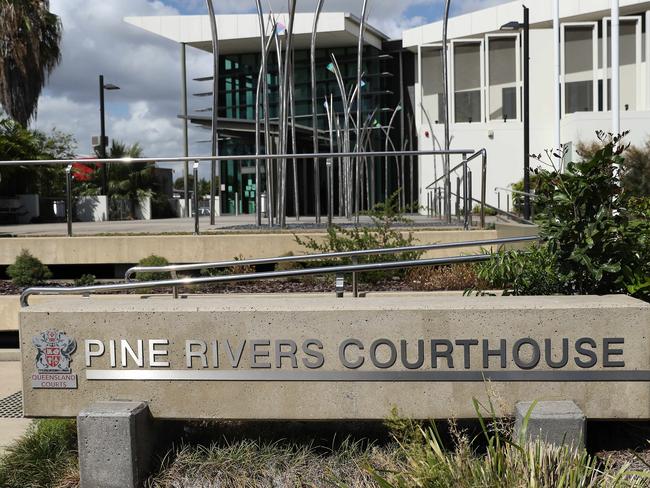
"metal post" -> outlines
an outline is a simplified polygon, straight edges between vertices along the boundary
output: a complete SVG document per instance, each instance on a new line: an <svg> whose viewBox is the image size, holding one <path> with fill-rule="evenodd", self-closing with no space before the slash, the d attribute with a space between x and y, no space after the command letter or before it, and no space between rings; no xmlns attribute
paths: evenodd
<svg viewBox="0 0 650 488"><path fill-rule="evenodd" d="M497 192L497 208L500 209L501 209L501 193L499 192Z"/></svg>
<svg viewBox="0 0 650 488"><path fill-rule="evenodd" d="M449 87L448 64L448 54L447 50L448 44L448 20L451 0L446 0L443 21L442 57L443 69L443 99L444 121L444 149L449 151L450 141L449 126L450 122L449 105ZM449 155L444 155L444 171L446 176L444 180L445 196L445 212L447 215L447 222L451 224L450 205L450 166Z"/></svg>
<svg viewBox="0 0 650 488"><path fill-rule="evenodd" d="M315 52L318 21L324 0L319 0L314 14L310 47L310 62L311 84L311 95L313 152L318 153L319 151L317 119L316 86L315 61ZM314 189L315 219L317 224L321 223L320 187L319 160L314 158ZM331 217L328 214L328 223ZM333 112L333 105L331 109Z"/></svg>
<svg viewBox="0 0 650 488"><path fill-rule="evenodd" d="M363 151L361 141L362 120L361 119L362 97L361 83L363 46L364 42L364 33L366 18L368 0L363 0L359 30L357 60L356 85L357 94L356 105L356 142L357 152L360 153ZM354 204L355 222L359 225L359 216L361 208L361 198L360 194L361 190L360 172L361 158L358 156L355 160L355 181Z"/></svg>
<svg viewBox="0 0 650 488"><path fill-rule="evenodd" d="M194 235L200 235L199 222L198 195L198 174L199 162L195 161L193 165L193 185L194 189L193 194L193 200L194 222Z"/></svg>
<svg viewBox="0 0 650 488"><path fill-rule="evenodd" d="M327 180L328 207L328 212L327 219L328 227L331 227L332 223L333 211L334 200L333 191L333 158L327 158L326 163L326 168L327 172L326 176Z"/></svg>
<svg viewBox="0 0 650 488"><path fill-rule="evenodd" d="M235 216L239 216L239 192L235 192Z"/></svg>
<svg viewBox="0 0 650 488"><path fill-rule="evenodd" d="M218 153L218 135L217 131L218 111L219 79L219 58L217 25L214 11L213 0L206 0L208 9L211 32L211 40L213 68L213 83L212 118L211 131L212 135L211 144L211 155L215 157ZM210 186L210 225L215 225L216 205L215 199L216 197L216 185L217 161L212 159L210 173L211 177ZM196 211L198 215L198 207ZM219 169L221 165L219 162Z"/></svg>
<svg viewBox="0 0 650 488"><path fill-rule="evenodd" d="M524 196L524 218L530 221L530 170L529 166L530 144L530 133L529 92L530 88L529 75L529 66L530 62L529 49L529 10L525 5L523 8L523 54L524 58L523 75L524 90L523 91L523 105L524 155L524 180L523 182L525 195Z"/></svg>
<svg viewBox="0 0 650 488"><path fill-rule="evenodd" d="M66 176L66 209L67 229L67 233L68 237L72 237L72 215L73 211L72 206L72 165L68 165L65 170Z"/></svg>
<svg viewBox="0 0 650 488"><path fill-rule="evenodd" d="M619 0L612 0L611 5L611 100L612 122L612 131L614 136L620 135L620 68L619 33L620 29L619 24Z"/></svg>
<svg viewBox="0 0 650 488"><path fill-rule="evenodd" d="M487 188L487 153L485 149L482 152L482 163L481 170L482 174L481 183L481 198L480 217L480 221L481 229L485 229L485 211Z"/></svg>
<svg viewBox="0 0 650 488"><path fill-rule="evenodd" d="M468 198L467 200L468 192L468 166L467 161L464 161L463 168L463 202L464 226L463 224L465 230L468 230L469 226L468 203Z"/></svg>
<svg viewBox="0 0 650 488"><path fill-rule="evenodd" d="M469 227L471 228L472 224L473 208L473 204L472 183L472 172L468 170L468 196L469 218Z"/></svg>
<svg viewBox="0 0 650 488"><path fill-rule="evenodd" d="M172 287L173 297L174 299L178 299L179 295L178 294L178 287L177 285L173 285ZM178 280L177 271L173 270L170 272L172 280Z"/></svg>
<svg viewBox="0 0 650 488"><path fill-rule="evenodd" d="M510 195L508 194L506 194L506 210L509 214L510 212Z"/></svg>
<svg viewBox="0 0 650 488"><path fill-rule="evenodd" d="M353 270L352 275L352 289L353 297L356 298L358 297L358 283L357 272ZM355 257L351 257L353 258L351 260L353 265L357 265L359 260Z"/></svg>
<svg viewBox="0 0 650 488"><path fill-rule="evenodd" d="M100 109L100 158L106 158L105 112L104 91L104 79L103 75L99 75L99 87ZM102 192L104 195L108 195L108 168L107 163L104 163L102 174Z"/></svg>
<svg viewBox="0 0 650 488"><path fill-rule="evenodd" d="M560 0L553 0L553 36L554 58L554 105L555 109L554 132L554 149L559 151L561 144L561 97L560 93L561 87L560 72L561 74L560 66L561 62L560 45Z"/></svg>
<svg viewBox="0 0 650 488"><path fill-rule="evenodd" d="M345 283L344 276L340 275L336 275L335 282L335 287L336 297L339 298L343 298L344 296Z"/></svg>
<svg viewBox="0 0 650 488"><path fill-rule="evenodd" d="M458 220L460 221L460 198L461 184L461 180L458 176L456 179L456 198L455 213Z"/></svg>
<svg viewBox="0 0 650 488"><path fill-rule="evenodd" d="M183 130L183 140L184 156L188 158L189 152L188 125L188 112L187 89L186 49L186 44L181 42L181 80L182 98ZM189 183L188 179L189 171L189 162L184 160L183 167L183 180L184 198L185 206L183 214L184 217L189 217Z"/></svg>

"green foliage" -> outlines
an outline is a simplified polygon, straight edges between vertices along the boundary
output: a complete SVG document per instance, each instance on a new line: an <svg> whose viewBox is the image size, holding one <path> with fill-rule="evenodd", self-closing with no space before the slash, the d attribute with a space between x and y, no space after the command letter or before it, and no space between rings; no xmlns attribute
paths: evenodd
<svg viewBox="0 0 650 488"><path fill-rule="evenodd" d="M198 192L199 196L210 195L210 183L208 179L200 178L198 182ZM184 190L184 179L181 177L174 179L174 189L179 190ZM193 183L193 175L189 174L188 177L188 182L189 192L192 193L194 188ZM219 179L217 176L216 180L216 187L219 188Z"/></svg>
<svg viewBox="0 0 650 488"><path fill-rule="evenodd" d="M83 274L82 276L74 281L74 286L78 287L83 286L91 286L95 284L96 280L96 276L92 274Z"/></svg>
<svg viewBox="0 0 650 488"><path fill-rule="evenodd" d="M70 420L49 419L35 420L25 435L14 444L7 448L6 452L0 459L0 485L4 488L17 488L40 487L46 488L60 486L66 477L74 478L77 467L77 458L76 453L77 443L75 422Z"/></svg>
<svg viewBox="0 0 650 488"><path fill-rule="evenodd" d="M591 159L568 163L564 171L554 167L536 170L539 180L537 192L540 205L544 209L539 220L542 235L550 252L556 257L559 278L564 282L568 293L591 294L625 293L629 284L643 282L650 276L650 212L641 206L630 208L632 195L621 187L621 177L625 174L627 166L622 154L625 148L619 144L623 136L608 137L601 134L602 147L596 151Z"/></svg>
<svg viewBox="0 0 650 488"><path fill-rule="evenodd" d="M20 286L32 286L40 284L46 280L51 278L52 274L48 267L42 263L39 259L35 257L26 249L22 249L20 254L16 258L14 263L7 267L7 273L15 285Z"/></svg>
<svg viewBox="0 0 650 488"><path fill-rule="evenodd" d="M502 250L491 255L489 260L477 265L477 275L480 280L486 283L489 288L496 289L503 289L505 295L550 295L564 292L564 284L557 272L557 261L555 257L546 246L534 246L527 250Z"/></svg>
<svg viewBox="0 0 650 488"><path fill-rule="evenodd" d="M0 117L0 160L70 159L74 156L76 143L71 135L55 130L48 134L39 131L26 129L16 122L10 119ZM59 197L65 194L65 169L61 166L7 166L0 168L0 194L9 195L36 193L44 197Z"/></svg>
<svg viewBox="0 0 650 488"><path fill-rule="evenodd" d="M149 267L158 266L165 266L170 264L167 259L163 257L156 255L152 254L140 260L138 264L140 266L145 266ZM168 272L136 272L136 278L140 281L151 281L167 279L171 276Z"/></svg>
<svg viewBox="0 0 650 488"><path fill-rule="evenodd" d="M378 248L413 246L414 238L411 232L405 233L395 228L395 224L411 222L398 211L398 192L394 192L386 203L379 203L374 208L367 212L372 222L372 226L355 226L349 229L334 225L328 228L325 240L318 240L308 237L304 239L294 236L297 243L316 253L344 252ZM405 253L361 256L357 258L358 264L417 259L420 253L410 252ZM376 271L360 273L359 278L371 282L396 274L403 273L403 271ZM317 266L339 264L352 264L352 258L347 258L336 261L317 262L311 263Z"/></svg>
<svg viewBox="0 0 650 488"><path fill-rule="evenodd" d="M527 488L533 486L542 488L625 487L647 487L649 474L629 472L629 463L615 470L609 461L602 462L585 451L569 445L554 446L539 440L526 442L525 433L532 406L524 420L519 439L513 441L511 428L498 417L491 402L486 407L474 398L474 407L481 426L482 436L471 438L452 424L451 430L453 446L446 446L435 423L426 425L406 419L391 419L389 426L398 428L394 433L404 459L398 470L384 471L373 466L369 470L378 486L382 488L441 487L467 488L490 487ZM485 447L485 452L478 451L479 440Z"/></svg>
<svg viewBox="0 0 650 488"><path fill-rule="evenodd" d="M521 215L524 213L524 195L516 193L511 193L512 202L512 206L515 212ZM531 198L531 207L533 215L536 215L542 212L542 208L536 198ZM511 189L516 191L523 192L525 187L522 179L510 185ZM536 188L538 182L538 178L536 174L532 173L529 177L531 190Z"/></svg>
<svg viewBox="0 0 650 488"><path fill-rule="evenodd" d="M563 171L554 166L553 157L549 166L536 169L536 194L540 212L537 218L543 243L540 248L526 252L516 251L502 252L492 257L488 263L482 265L479 275L496 287L505 288L507 292L520 295L561 293L570 294L593 294L626 293L650 301L650 205L647 198L639 198L622 186L622 178L628 171L628 164L622 156L626 148L619 143L624 135L615 137L598 133L602 145L580 150L591 157L582 161L568 163Z"/></svg>
<svg viewBox="0 0 650 488"><path fill-rule="evenodd" d="M484 210L485 215L488 216L495 216L497 215L497 211L491 208L486 206ZM472 214L475 215L480 215L481 209L481 208L480 204L476 204L472 209Z"/></svg>

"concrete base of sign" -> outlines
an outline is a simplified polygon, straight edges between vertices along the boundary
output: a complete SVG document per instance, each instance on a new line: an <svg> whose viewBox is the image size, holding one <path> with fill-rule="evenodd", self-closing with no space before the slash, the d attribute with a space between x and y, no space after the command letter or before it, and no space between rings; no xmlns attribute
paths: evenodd
<svg viewBox="0 0 650 488"><path fill-rule="evenodd" d="M533 441L540 439L546 442L557 445L571 445L577 448L582 448L585 444L585 428L586 418L581 409L572 401L543 401L536 403L529 416L525 434L526 438ZM533 402L520 402L516 404L515 438L519 440L523 426L524 421L530 410Z"/></svg>
<svg viewBox="0 0 650 488"><path fill-rule="evenodd" d="M81 487L86 488L133 488L141 486L149 469L152 450L154 445L153 436L152 419L147 405L142 402L111 401L107 402L97 402L80 412L77 418L80 474Z"/></svg>

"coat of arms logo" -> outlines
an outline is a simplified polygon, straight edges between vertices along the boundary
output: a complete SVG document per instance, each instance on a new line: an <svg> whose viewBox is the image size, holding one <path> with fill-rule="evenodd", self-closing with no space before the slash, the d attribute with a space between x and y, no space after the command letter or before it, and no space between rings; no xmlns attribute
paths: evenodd
<svg viewBox="0 0 650 488"><path fill-rule="evenodd" d="M77 345L75 340L67 336L64 332L53 329L49 329L34 337L33 342L37 349L36 365L39 372L44 373L70 373L71 354L76 350Z"/></svg>

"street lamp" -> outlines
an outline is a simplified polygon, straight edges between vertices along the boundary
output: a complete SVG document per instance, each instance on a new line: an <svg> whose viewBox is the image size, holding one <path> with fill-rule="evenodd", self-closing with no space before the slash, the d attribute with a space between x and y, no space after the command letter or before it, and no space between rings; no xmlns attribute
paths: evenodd
<svg viewBox="0 0 650 488"><path fill-rule="evenodd" d="M523 5L523 23L516 21L509 22L501 26L500 30L505 31L523 30L523 85L523 109L524 165L524 218L529 220L531 215L530 190L530 169L529 165L530 145L530 125L529 102L529 9Z"/></svg>
<svg viewBox="0 0 650 488"><path fill-rule="evenodd" d="M106 158L106 151L107 141L105 133L105 115L104 94L104 90L118 90L121 88L116 85L109 83L105 84L103 75L99 75L99 85L100 107L100 142L99 146L100 150L100 158ZM108 165L104 164L102 179L103 195L108 195Z"/></svg>

